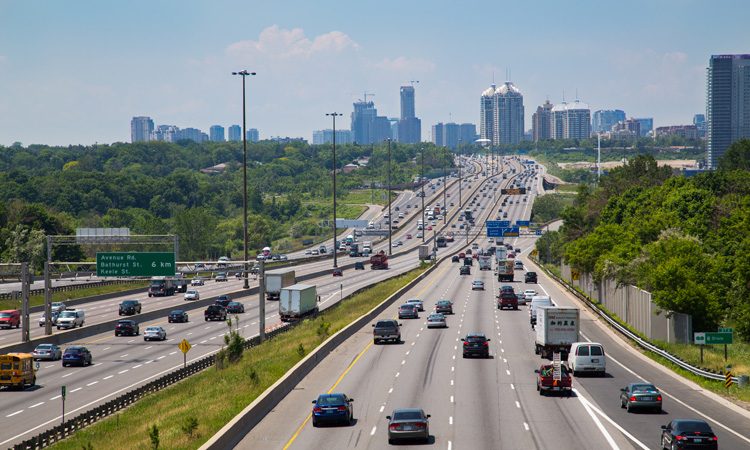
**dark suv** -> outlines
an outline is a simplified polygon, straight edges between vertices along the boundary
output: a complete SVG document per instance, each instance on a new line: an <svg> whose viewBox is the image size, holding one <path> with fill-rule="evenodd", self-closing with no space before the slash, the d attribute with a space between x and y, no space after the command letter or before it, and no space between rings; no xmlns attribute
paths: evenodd
<svg viewBox="0 0 750 450"><path fill-rule="evenodd" d="M398 344L401 340L400 325L396 320L379 320L377 323L372 325L374 328L373 332L374 344L378 344L382 341L394 341Z"/></svg>
<svg viewBox="0 0 750 450"><path fill-rule="evenodd" d="M463 344L463 357L466 358L470 356L478 356L488 358L489 356L489 340L484 334L478 333L469 333L466 338L462 338Z"/></svg>
<svg viewBox="0 0 750 450"><path fill-rule="evenodd" d="M471 270L470 266L465 265L460 267L460 275L469 275L471 274Z"/></svg>
<svg viewBox="0 0 750 450"><path fill-rule="evenodd" d="M116 325L115 330L115 336L125 336L123 335L131 336L135 336L139 335L139 325L135 321L131 320L119 320Z"/></svg>
<svg viewBox="0 0 750 450"><path fill-rule="evenodd" d="M204 317L205 321L212 321L216 320L225 321L227 316L226 308L220 305L215 304L208 306L204 313Z"/></svg>
<svg viewBox="0 0 750 450"><path fill-rule="evenodd" d="M537 283L537 276L536 272L526 272L526 273L524 277L525 283Z"/></svg>
<svg viewBox="0 0 750 450"><path fill-rule="evenodd" d="M119 310L118 315L122 316L123 315L129 315L140 314L142 307L141 303L137 300L127 300L122 302L119 306Z"/></svg>

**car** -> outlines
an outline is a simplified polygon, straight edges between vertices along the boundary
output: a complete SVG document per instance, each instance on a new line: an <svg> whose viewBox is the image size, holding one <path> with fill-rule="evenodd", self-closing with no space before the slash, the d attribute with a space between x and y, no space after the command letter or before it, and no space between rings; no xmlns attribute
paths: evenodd
<svg viewBox="0 0 750 450"><path fill-rule="evenodd" d="M150 326L145 329L144 334L144 341L157 340L166 340L167 338L166 330L160 326Z"/></svg>
<svg viewBox="0 0 750 450"><path fill-rule="evenodd" d="M431 225L427 227L427 230L430 231L432 230L432 226Z"/></svg>
<svg viewBox="0 0 750 450"><path fill-rule="evenodd" d="M471 356L478 356L486 358L489 358L489 342L492 340L488 338L482 333L469 333L466 337L461 339L463 343L463 350L462 354L464 359Z"/></svg>
<svg viewBox="0 0 750 450"><path fill-rule="evenodd" d="M472 283L472 290L485 290L484 286L484 282L480 280L474 280Z"/></svg>
<svg viewBox="0 0 750 450"><path fill-rule="evenodd" d="M537 282L537 276L536 272L526 272L524 276L524 282L527 283L531 283L536 284Z"/></svg>
<svg viewBox="0 0 750 450"><path fill-rule="evenodd" d="M515 248L515 252L516 254L520 254L521 253L521 249L519 248Z"/></svg>
<svg viewBox="0 0 750 450"><path fill-rule="evenodd" d="M33 359L38 360L58 360L62 358L62 350L57 345L49 343L44 343L36 346L32 354Z"/></svg>
<svg viewBox="0 0 750 450"><path fill-rule="evenodd" d="M629 413L637 408L642 409L651 409L658 413L662 413L662 397L659 390L653 384L647 383L630 383L625 387L620 389L620 400L621 408L625 408Z"/></svg>
<svg viewBox="0 0 750 450"><path fill-rule="evenodd" d="M353 407L352 403L354 399L340 393L332 393L319 395L317 399L312 401L314 406L311 414L313 427L317 427L324 423L344 423L348 425L352 425L354 420L353 415Z"/></svg>
<svg viewBox="0 0 750 450"><path fill-rule="evenodd" d="M423 301L419 299L411 299L407 300L406 304L411 304L416 306L418 311L422 312L424 309Z"/></svg>
<svg viewBox="0 0 750 450"><path fill-rule="evenodd" d="M412 408L395 409L391 415L386 416L388 423L388 440L389 444L394 444L396 440L405 439L420 439L425 442L429 442L430 437L429 428L429 421L430 415L425 413L422 409Z"/></svg>
<svg viewBox="0 0 750 450"><path fill-rule="evenodd" d="M472 243L472 247L471 245L472 250L478 250L479 248L479 247L478 243Z"/></svg>
<svg viewBox="0 0 750 450"><path fill-rule="evenodd" d="M76 326L83 327L85 320L85 311L81 309L70 309L70 308L60 312L56 321L55 325L58 330L62 329L75 328Z"/></svg>
<svg viewBox="0 0 750 450"><path fill-rule="evenodd" d="M453 304L450 300L442 299L435 303L435 313L449 314L453 314Z"/></svg>
<svg viewBox="0 0 750 450"><path fill-rule="evenodd" d="M471 255L472 253L472 249L467 249L465 252L466 255Z"/></svg>
<svg viewBox="0 0 750 450"><path fill-rule="evenodd" d="M236 314L239 313L244 313L245 311L244 304L240 303L241 302L232 301L227 304L226 308L228 313Z"/></svg>
<svg viewBox="0 0 750 450"><path fill-rule="evenodd" d="M446 319L444 314L440 313L433 313L428 316L427 321L427 328L447 328L447 324Z"/></svg>
<svg viewBox="0 0 750 450"><path fill-rule="evenodd" d="M332 272L332 276L336 277L337 276L342 277L343 275L343 270L340 268L334 268Z"/></svg>
<svg viewBox="0 0 750 450"><path fill-rule="evenodd" d="M355 270L364 270L365 268L364 263L361 261L357 261L359 262L355 262L354 267Z"/></svg>
<svg viewBox="0 0 750 450"><path fill-rule="evenodd" d="M509 259L513 259L517 256L512 252L508 252L507 257Z"/></svg>
<svg viewBox="0 0 750 450"><path fill-rule="evenodd" d="M418 310L416 306L412 304L404 304L399 307L398 316L399 319L409 318L413 319L417 319L419 318L418 314Z"/></svg>
<svg viewBox="0 0 750 450"><path fill-rule="evenodd" d="M524 266L523 262L519 259L516 259L514 263L514 270L524 270Z"/></svg>
<svg viewBox="0 0 750 450"><path fill-rule="evenodd" d="M280 254L279 257L279 261L288 261L288 256L285 254ZM323 253L325 253L325 251L320 251Z"/></svg>
<svg viewBox="0 0 750 450"><path fill-rule="evenodd" d="M124 336L126 335L131 336L135 336L139 335L139 325L135 321L131 320L120 320L116 323L115 332L115 336Z"/></svg>
<svg viewBox="0 0 750 450"><path fill-rule="evenodd" d="M451 228L456 228L456 224L454 223L452 223L451 226Z"/></svg>
<svg viewBox="0 0 750 450"><path fill-rule="evenodd" d="M523 291L525 302L530 301L531 301L533 297L537 295L537 293L535 290L531 289L528 289Z"/></svg>
<svg viewBox="0 0 750 450"><path fill-rule="evenodd" d="M12 328L13 327L19 328L21 320L20 319L20 311L16 310L2 310L0 313L0 327Z"/></svg>
<svg viewBox="0 0 750 450"><path fill-rule="evenodd" d="M379 344L382 341L394 341L397 343L401 342L400 324L395 320L391 319L385 319L383 320L378 320L373 326L373 341L375 345Z"/></svg>
<svg viewBox="0 0 750 450"><path fill-rule="evenodd" d="M204 286L205 283L203 279L199 277L197 277L192 279L190 285L193 286Z"/></svg>
<svg viewBox="0 0 750 450"><path fill-rule="evenodd" d="M186 311L180 310L174 310L169 313L168 319L168 323L172 323L179 322L179 323L188 322L188 314Z"/></svg>
<svg viewBox="0 0 750 450"><path fill-rule="evenodd" d="M212 321L217 320L222 321L226 321L227 312L225 307L219 305L213 304L215 305L209 305L207 309L204 312L204 320L207 321L211 320Z"/></svg>
<svg viewBox="0 0 750 450"><path fill-rule="evenodd" d="M51 325L55 325L59 316L59 312L52 312L50 318L51 316ZM46 324L46 317L43 313L40 317L38 322L40 327L44 327Z"/></svg>
<svg viewBox="0 0 750 450"><path fill-rule="evenodd" d="M567 360L574 377L580 373L593 373L602 377L606 375L606 355L602 344L594 342L572 342Z"/></svg>
<svg viewBox="0 0 750 450"><path fill-rule="evenodd" d="M310 255L312 254L312 250L310 249L306 249L304 253L306 255Z"/></svg>
<svg viewBox="0 0 750 450"><path fill-rule="evenodd" d="M312 255L314 256L318 256L320 253L318 249L313 249L312 251ZM340 248L340 250L345 250L345 245L344 248Z"/></svg>
<svg viewBox="0 0 750 450"><path fill-rule="evenodd" d="M219 273L215 276L215 282L226 282L228 281L227 274L223 272Z"/></svg>
<svg viewBox="0 0 750 450"><path fill-rule="evenodd" d="M122 316L123 315L131 315L140 314L142 310L142 306L139 300L126 300L120 303L119 308L118 315Z"/></svg>
<svg viewBox="0 0 750 450"><path fill-rule="evenodd" d="M665 425L660 426L662 430L661 434L660 445L662 449L669 449L673 450L690 448L691 449L707 449L714 450L718 449L718 438L714 433L709 424L703 420L699 419L676 419Z"/></svg>
<svg viewBox="0 0 750 450"><path fill-rule="evenodd" d="M468 266L472 266L473 264L473 258L468 256L463 260L463 265Z"/></svg>
<svg viewBox="0 0 750 450"><path fill-rule="evenodd" d="M466 254L462 252L461 251L458 255L458 256L460 259L464 259L466 256Z"/></svg>
<svg viewBox="0 0 750 450"><path fill-rule="evenodd" d="M198 291L196 290L188 290L184 295L184 300L188 301L193 300L200 300L200 295Z"/></svg>
<svg viewBox="0 0 750 450"><path fill-rule="evenodd" d="M452 264L453 263L457 263L460 262L460 259L458 255L453 255L451 259Z"/></svg>
<svg viewBox="0 0 750 450"><path fill-rule="evenodd" d="M471 273L471 267L467 265L462 265L459 270L459 274L462 275L470 275Z"/></svg>
<svg viewBox="0 0 750 450"><path fill-rule="evenodd" d="M421 238L423 237L423 233L422 232L418 232L416 235L417 238Z"/></svg>
<svg viewBox="0 0 750 450"><path fill-rule="evenodd" d="M229 295L225 294L223 294L218 296L214 303L215 305L219 305L225 308L227 307L227 306L232 300Z"/></svg>
<svg viewBox="0 0 750 450"><path fill-rule="evenodd" d="M51 312L56 312L58 313L66 309L66 304L62 302L52 302L51 305Z"/></svg>
<svg viewBox="0 0 750 450"><path fill-rule="evenodd" d="M62 356L62 366L66 367L73 364L82 366L91 365L92 363L92 356L90 351L84 346L75 345L66 348Z"/></svg>

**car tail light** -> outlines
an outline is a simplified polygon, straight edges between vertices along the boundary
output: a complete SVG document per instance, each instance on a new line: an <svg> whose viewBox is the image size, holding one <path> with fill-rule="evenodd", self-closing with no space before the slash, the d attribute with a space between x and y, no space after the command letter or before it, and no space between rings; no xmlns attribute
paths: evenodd
<svg viewBox="0 0 750 450"><path fill-rule="evenodd" d="M464 341L463 345L466 346L470 345L469 344L469 343L468 341Z"/></svg>
<svg viewBox="0 0 750 450"><path fill-rule="evenodd" d="M483 342L483 346L487 347L488 346L488 342L484 341L486 342Z"/></svg>
<svg viewBox="0 0 750 450"><path fill-rule="evenodd" d="M718 441L718 437L716 436L714 436L712 437L713 441Z"/></svg>
<svg viewBox="0 0 750 450"><path fill-rule="evenodd" d="M658 395L656 400L658 401L662 401L662 397L659 395Z"/></svg>
<svg viewBox="0 0 750 450"><path fill-rule="evenodd" d="M391 424L389 427L390 430L392 431L396 431L400 429L400 425L398 424Z"/></svg>
<svg viewBox="0 0 750 450"><path fill-rule="evenodd" d="M681 440L685 439L685 437L681 435L676 435L675 438L677 441L681 441Z"/></svg>
<svg viewBox="0 0 750 450"><path fill-rule="evenodd" d="M629 401L633 401L633 402L637 400L635 396L631 396L629 400Z"/></svg>
<svg viewBox="0 0 750 450"><path fill-rule="evenodd" d="M416 428L421 429L422 429L426 427L426 423L420 422L416 422L413 424Z"/></svg>
<svg viewBox="0 0 750 450"><path fill-rule="evenodd" d="M339 411L346 411L346 407L344 406L338 406L337 409Z"/></svg>
<svg viewBox="0 0 750 450"><path fill-rule="evenodd" d="M313 408L313 412L318 413L319 413L323 410L319 407L317 406Z"/></svg>

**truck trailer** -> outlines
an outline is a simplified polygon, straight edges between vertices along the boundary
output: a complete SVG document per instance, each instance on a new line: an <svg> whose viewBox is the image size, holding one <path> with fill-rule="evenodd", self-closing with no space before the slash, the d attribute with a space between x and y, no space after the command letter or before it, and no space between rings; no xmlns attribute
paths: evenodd
<svg viewBox="0 0 750 450"><path fill-rule="evenodd" d="M294 285L296 282L296 275L294 269L284 268L286 269L278 269L265 272L265 291L267 300L278 300L282 289L288 286Z"/></svg>
<svg viewBox="0 0 750 450"><path fill-rule="evenodd" d="M537 316L535 346L535 353L542 356L544 358L551 359L554 353L560 352L561 359L565 360L573 342L579 341L579 332L580 312L578 308L574 307L548 306L541 306L537 308Z"/></svg>
<svg viewBox="0 0 750 450"><path fill-rule="evenodd" d="M279 311L281 320L285 322L297 320L308 314L315 313L318 311L318 297L315 285L295 284L294 285L282 288L280 292Z"/></svg>

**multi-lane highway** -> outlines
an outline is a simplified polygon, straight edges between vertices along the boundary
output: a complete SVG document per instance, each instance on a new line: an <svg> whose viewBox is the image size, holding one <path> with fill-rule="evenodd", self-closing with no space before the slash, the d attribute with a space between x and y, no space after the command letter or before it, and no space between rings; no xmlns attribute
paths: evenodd
<svg viewBox="0 0 750 450"><path fill-rule="evenodd" d="M94 366L63 368L60 362L42 362L37 375L37 387L23 391L2 392L3 400L0 409L3 425L0 435L0 445L8 445L28 437L34 433L59 423L61 406L60 387L67 386L66 414L74 415L110 399L118 394L176 368L182 364L182 357L176 345L183 338L188 339L193 346L188 361L200 358L219 349L226 329L225 323L207 323L203 321L201 308L190 313L190 322L185 324L165 324L167 312L186 304L181 295L171 297L150 299L139 295L144 304L144 312L156 309L165 310L162 318L140 323L141 330L150 325L160 325L166 328L169 339L165 342L144 342L142 337L115 337L112 331L71 343L86 345L93 352ZM325 308L337 302L341 295L415 267L418 263L415 252L391 258L389 271L364 271L346 270L343 278L335 278L327 274L304 282L317 285L322 298L321 307ZM117 319L117 307L123 297L84 304L87 326ZM244 303L247 312L241 315L240 325L247 337L257 334L258 320L258 301L255 295L236 299ZM231 279L224 283L210 281L197 289L203 298L240 290L241 280ZM297 267L297 274L302 275L330 268L331 261L315 261ZM266 302L266 322L269 327L279 323L277 302ZM0 345L18 342L17 332L9 330L0 334L5 340ZM415 232L416 220L397 235ZM42 329L34 326L32 338L41 336ZM351 262L353 258L343 257L341 263ZM477 189L481 180L476 180L472 188ZM452 251L450 247L439 252Z"/></svg>

